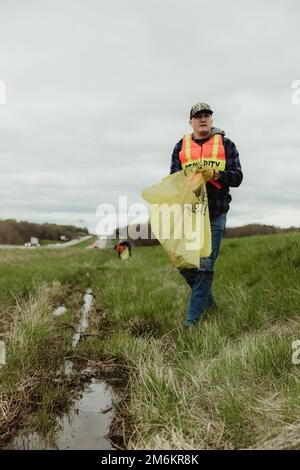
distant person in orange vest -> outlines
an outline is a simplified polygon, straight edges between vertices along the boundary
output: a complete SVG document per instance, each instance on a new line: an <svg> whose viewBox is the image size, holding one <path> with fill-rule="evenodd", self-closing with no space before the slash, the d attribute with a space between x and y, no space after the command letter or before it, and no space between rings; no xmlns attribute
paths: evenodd
<svg viewBox="0 0 300 470"><path fill-rule="evenodd" d="M212 292L212 287L214 271L214 265L218 255L220 245L225 232L227 214L231 200L229 187L237 187L241 184L243 177L237 149L234 143L225 136L225 132L220 129L213 127L212 110L208 104L202 102L196 104L191 108L189 123L193 130L192 134L188 134L176 144L172 156L170 174L196 165L198 171L202 173L206 183L212 239L212 251L209 257L201 258L199 269L181 269L180 272L184 277L191 288L191 295L188 307L186 325L190 328L194 328L205 309L216 305L215 299Z"/></svg>
<svg viewBox="0 0 300 470"><path fill-rule="evenodd" d="M129 251L129 255L132 256L131 252L132 248L130 242L127 240L123 240L114 246L114 248L117 252L120 259L121 254L125 249L127 247Z"/></svg>

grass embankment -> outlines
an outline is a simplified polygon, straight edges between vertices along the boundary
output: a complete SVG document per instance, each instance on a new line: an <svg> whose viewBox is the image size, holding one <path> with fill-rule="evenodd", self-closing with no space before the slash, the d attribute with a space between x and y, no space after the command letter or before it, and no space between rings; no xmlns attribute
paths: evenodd
<svg viewBox="0 0 300 470"><path fill-rule="evenodd" d="M90 246L95 242L96 242L98 238L97 236L93 236L93 237L87 240L82 242L75 245L74 246L73 248L86 248Z"/></svg>
<svg viewBox="0 0 300 470"><path fill-rule="evenodd" d="M7 331L8 363L0 372L1 406L15 406L15 402L26 397L27 406L35 406L43 420L47 421L50 409L59 407L65 395L58 391L50 371L63 361L69 339L52 316L53 299L60 295L55 289L62 289L62 298L68 286L92 287L95 298L95 314L87 335L79 344L76 354L80 357L96 361L114 358L110 372L118 365L115 372L126 373L125 381L120 379L120 403L117 424L128 448L174 449L267 448L300 448L300 366L292 363L292 342L300 338L299 296L300 274L300 236L291 234L224 240L217 263L214 288L219 309L207 311L195 332L187 331L184 326L185 314L190 290L159 246L134 249L132 258L125 262L120 261L113 250L38 250L23 253L7 252L0 253L2 331ZM31 305L37 302L41 280L48 284L35 314L25 308L20 314L12 293ZM45 368L50 374L44 390L38 383L31 389L23 385L26 377L44 376ZM29 362L24 364L23 340L13 340L15 336L29 341ZM66 327L73 322L73 308L58 320ZM15 316L19 330L10 327ZM49 365L48 352L55 363L55 367ZM51 352L51 344L56 344L57 355ZM104 322L97 319L101 312L105 318ZM5 407L2 416L10 417ZM22 330L22 321L30 323Z"/></svg>
<svg viewBox="0 0 300 470"><path fill-rule="evenodd" d="M98 306L105 310L110 323L111 335L104 340L92 338L90 344L82 343L81 348L91 354L103 349L108 357L115 356L117 361L126 365L129 381L125 393L126 403L121 410L125 425L125 445L129 448L174 449L225 448L300 448L300 366L292 363L292 342L300 337L300 234L260 236L243 239L225 240L217 263L214 288L219 309L207 312L195 332L186 331L184 327L185 313L190 291L188 287L167 259L160 247L134 249L134 257L127 262L120 262L115 258L105 263L101 276L101 283L93 279Z"/></svg>
<svg viewBox="0 0 300 470"><path fill-rule="evenodd" d="M59 240L52 240L42 239L44 240L40 240L39 242L41 246L45 246L49 245L60 244L64 243L63 241Z"/></svg>

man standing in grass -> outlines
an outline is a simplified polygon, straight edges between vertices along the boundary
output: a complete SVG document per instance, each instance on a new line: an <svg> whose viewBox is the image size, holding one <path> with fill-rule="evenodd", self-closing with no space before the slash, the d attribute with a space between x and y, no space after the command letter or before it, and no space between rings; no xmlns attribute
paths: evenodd
<svg viewBox="0 0 300 470"><path fill-rule="evenodd" d="M197 166L197 171L201 172L206 182L212 238L212 251L209 257L201 258L199 269L181 269L180 272L184 277L192 290L187 313L187 326L193 329L206 308L216 305L212 290L212 286L214 270L214 265L218 255L220 244L225 232L226 218L231 198L229 187L237 187L241 184L243 177L237 149L234 143L225 136L225 132L212 126L213 122L212 117L213 112L207 103L197 103L190 111L190 124L194 133L185 135L176 145L172 154L171 169L170 174L188 167Z"/></svg>

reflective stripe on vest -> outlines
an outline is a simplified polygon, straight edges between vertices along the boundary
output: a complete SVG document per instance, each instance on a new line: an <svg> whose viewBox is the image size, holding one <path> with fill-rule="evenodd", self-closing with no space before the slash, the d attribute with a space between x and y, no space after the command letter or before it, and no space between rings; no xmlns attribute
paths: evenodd
<svg viewBox="0 0 300 470"><path fill-rule="evenodd" d="M182 149L179 153L179 156L181 163L183 169L190 167L204 165L208 165L221 171L225 171L226 163L225 150L222 139L221 134L216 134L213 136L206 142L202 144L198 144L192 140L192 134L186 134L183 138ZM220 189L222 185L213 180L209 181Z"/></svg>

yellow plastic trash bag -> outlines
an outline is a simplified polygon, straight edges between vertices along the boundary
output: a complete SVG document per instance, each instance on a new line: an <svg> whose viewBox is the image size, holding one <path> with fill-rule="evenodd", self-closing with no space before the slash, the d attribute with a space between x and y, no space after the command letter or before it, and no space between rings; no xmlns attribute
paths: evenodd
<svg viewBox="0 0 300 470"><path fill-rule="evenodd" d="M164 178L161 183L146 189L142 192L142 196L147 202L151 204L150 221L152 231L163 247L177 268L199 268L200 257L205 257L210 255L211 251L211 233L206 186L202 174L192 169L177 172Z"/></svg>
<svg viewBox="0 0 300 470"><path fill-rule="evenodd" d="M120 258L123 260L125 260L129 258L129 250L127 246L120 254Z"/></svg>

